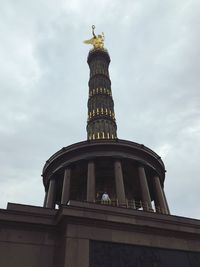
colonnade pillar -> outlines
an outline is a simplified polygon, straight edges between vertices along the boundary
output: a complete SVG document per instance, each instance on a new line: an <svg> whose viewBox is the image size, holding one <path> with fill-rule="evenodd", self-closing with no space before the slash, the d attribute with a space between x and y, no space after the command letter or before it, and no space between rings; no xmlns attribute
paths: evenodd
<svg viewBox="0 0 200 267"><path fill-rule="evenodd" d="M43 205L43 207L46 207L47 198L48 192L47 190L45 193L45 195Z"/></svg>
<svg viewBox="0 0 200 267"><path fill-rule="evenodd" d="M93 161L89 161L88 164L87 182L87 201L90 202L94 202L95 200L95 165Z"/></svg>
<svg viewBox="0 0 200 267"><path fill-rule="evenodd" d="M115 178L116 190L117 198L120 206L121 205L125 205L126 201L125 194L124 185L122 169L121 162L120 160L116 160L114 163Z"/></svg>
<svg viewBox="0 0 200 267"><path fill-rule="evenodd" d="M161 186L159 177L157 176L155 176L153 180L154 189L155 195L155 202L157 211L165 214L169 214L168 207L168 205L167 205L163 190Z"/></svg>
<svg viewBox="0 0 200 267"><path fill-rule="evenodd" d="M142 196L143 208L145 211L149 211L153 210L152 207L150 194L148 185L146 176L145 171L143 166L139 166L138 168L139 176L140 187Z"/></svg>
<svg viewBox="0 0 200 267"><path fill-rule="evenodd" d="M56 189L56 183L55 179L51 179L49 185L48 193L47 196L46 207L49 208L55 208L55 199L56 195L55 197Z"/></svg>
<svg viewBox="0 0 200 267"><path fill-rule="evenodd" d="M169 207L165 193L164 189L162 189L163 191L163 193L166 205L168 214L170 215L170 211Z"/></svg>
<svg viewBox="0 0 200 267"><path fill-rule="evenodd" d="M68 168L66 169L65 169L63 181L62 193L61 202L62 205L66 205L69 200L70 196L70 186L71 174L71 170L72 169Z"/></svg>

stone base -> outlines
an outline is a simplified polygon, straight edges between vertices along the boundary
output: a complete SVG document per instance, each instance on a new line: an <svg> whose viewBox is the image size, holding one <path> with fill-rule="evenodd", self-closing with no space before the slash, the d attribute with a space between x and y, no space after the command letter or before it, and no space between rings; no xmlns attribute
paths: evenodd
<svg viewBox="0 0 200 267"><path fill-rule="evenodd" d="M72 267L127 266L158 266L171 267L175 266L194 267L200 266L200 221L192 219L169 215L165 215L116 207L112 207L99 204L85 203L70 200L69 205L61 207L59 210L53 210L46 208L15 204L8 203L7 210L1 210L0 215L0 266L5 267L23 266L36 267ZM118 258L118 265L112 265L115 259ZM153 265L149 265L151 261L156 263Z"/></svg>

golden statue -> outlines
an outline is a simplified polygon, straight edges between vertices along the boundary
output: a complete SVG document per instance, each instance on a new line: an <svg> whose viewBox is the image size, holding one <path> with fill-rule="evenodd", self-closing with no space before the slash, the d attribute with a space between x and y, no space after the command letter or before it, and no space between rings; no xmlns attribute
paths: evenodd
<svg viewBox="0 0 200 267"><path fill-rule="evenodd" d="M103 35L98 35L96 36L94 32L95 27L96 26L92 25L92 30L93 38L90 39L83 42L86 44L90 44L94 46L94 49L103 49L104 47L104 33L101 34Z"/></svg>

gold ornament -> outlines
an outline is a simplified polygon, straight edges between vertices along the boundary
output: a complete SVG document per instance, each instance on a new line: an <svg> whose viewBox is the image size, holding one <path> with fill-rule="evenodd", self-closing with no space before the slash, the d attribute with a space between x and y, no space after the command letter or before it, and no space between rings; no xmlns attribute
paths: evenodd
<svg viewBox="0 0 200 267"><path fill-rule="evenodd" d="M104 47L104 41L105 39L104 34L102 31L102 35L95 35L94 31L95 27L96 26L92 25L92 30L93 38L84 41L85 44L89 44L93 45L94 49L103 49Z"/></svg>

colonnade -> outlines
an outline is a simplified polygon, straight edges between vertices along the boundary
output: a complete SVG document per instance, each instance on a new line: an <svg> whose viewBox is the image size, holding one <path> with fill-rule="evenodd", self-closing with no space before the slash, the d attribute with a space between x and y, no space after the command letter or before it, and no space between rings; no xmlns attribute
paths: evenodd
<svg viewBox="0 0 200 267"><path fill-rule="evenodd" d="M141 201L143 210L148 211L153 211L153 210L149 188L146 175L144 166L139 164L138 169L139 184L141 195ZM114 162L114 174L115 178L116 194L119 206L126 206L126 198L124 184L123 174L121 160L117 158ZM156 211L160 213L166 214L170 214L170 213L165 194L161 185L159 177L155 175L152 182L153 183L153 187L155 202ZM93 160L89 160L87 168L87 196L86 198L87 202L95 202L96 189L95 168L95 163ZM61 201L61 205L66 205L70 198L70 189L71 171L70 167L67 167L64 172L63 185L62 190ZM44 202L44 206L48 208L55 208L56 184L56 179L50 179L48 191L46 193Z"/></svg>

